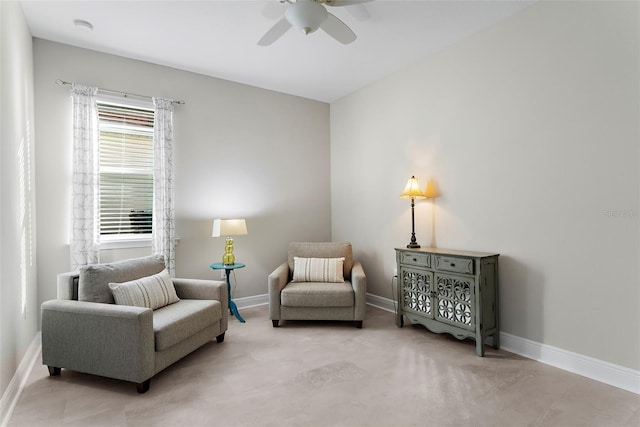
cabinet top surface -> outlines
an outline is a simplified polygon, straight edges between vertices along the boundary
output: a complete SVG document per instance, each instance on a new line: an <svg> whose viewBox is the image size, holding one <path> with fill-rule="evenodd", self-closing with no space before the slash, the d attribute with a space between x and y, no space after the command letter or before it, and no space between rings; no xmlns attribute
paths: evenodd
<svg viewBox="0 0 640 427"><path fill-rule="evenodd" d="M394 250L399 251L415 252L424 253L428 253L440 255L461 256L467 257L482 258L488 257L499 256L499 253L492 253L471 251L457 250L446 249L436 248L426 247L428 248L397 248Z"/></svg>

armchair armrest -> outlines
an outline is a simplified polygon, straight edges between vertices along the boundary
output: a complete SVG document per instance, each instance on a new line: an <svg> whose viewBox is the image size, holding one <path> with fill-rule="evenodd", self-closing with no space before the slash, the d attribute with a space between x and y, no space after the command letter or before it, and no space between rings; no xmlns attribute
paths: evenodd
<svg viewBox="0 0 640 427"><path fill-rule="evenodd" d="M366 276L363 268L360 262L354 261L351 273L351 281L355 294L354 320L364 320L366 308Z"/></svg>
<svg viewBox="0 0 640 427"><path fill-rule="evenodd" d="M228 298L226 282L222 281L196 279L174 278L172 280L179 298L188 299L205 299L212 300L227 301Z"/></svg>
<svg viewBox="0 0 640 427"><path fill-rule="evenodd" d="M268 289L270 313L270 318L273 320L280 320L280 308L281 302L280 297L280 293L288 282L289 276L289 268L287 262L284 262L276 268L268 277Z"/></svg>
<svg viewBox="0 0 640 427"><path fill-rule="evenodd" d="M57 275L57 298L67 300L78 300L78 287L79 271L74 272L62 273Z"/></svg>
<svg viewBox="0 0 640 427"><path fill-rule="evenodd" d="M220 302L222 307L221 331L226 331L228 327L228 318L227 314L229 309L229 300L226 282L222 281L195 279L173 278L172 280L179 298L184 299L216 300Z"/></svg>
<svg viewBox="0 0 640 427"><path fill-rule="evenodd" d="M42 363L51 367L62 368L140 383L154 376L154 350L153 311L147 308L68 300L51 300L43 303L41 307L42 315Z"/></svg>

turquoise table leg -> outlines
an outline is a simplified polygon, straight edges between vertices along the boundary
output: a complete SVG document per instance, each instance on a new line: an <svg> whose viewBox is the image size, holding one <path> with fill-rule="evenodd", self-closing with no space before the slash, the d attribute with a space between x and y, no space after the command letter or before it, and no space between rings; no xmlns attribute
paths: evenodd
<svg viewBox="0 0 640 427"><path fill-rule="evenodd" d="M232 301L231 297L230 274L232 270L230 269L225 269L226 275L226 279L228 291L228 303L230 312L242 323L245 323L245 321L239 313L237 307L237 305Z"/></svg>

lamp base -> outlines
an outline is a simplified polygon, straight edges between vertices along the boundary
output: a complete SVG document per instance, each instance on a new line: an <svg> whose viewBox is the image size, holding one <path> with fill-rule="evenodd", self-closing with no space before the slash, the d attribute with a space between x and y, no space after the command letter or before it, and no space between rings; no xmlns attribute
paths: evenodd
<svg viewBox="0 0 640 427"><path fill-rule="evenodd" d="M412 242L407 245L407 248L416 249L414 248L419 248L421 247L418 243L414 242Z"/></svg>
<svg viewBox="0 0 640 427"><path fill-rule="evenodd" d="M235 262L235 257L233 253L233 238L229 236L229 237L226 238L225 245L225 253L222 258L222 261L224 265L233 265Z"/></svg>

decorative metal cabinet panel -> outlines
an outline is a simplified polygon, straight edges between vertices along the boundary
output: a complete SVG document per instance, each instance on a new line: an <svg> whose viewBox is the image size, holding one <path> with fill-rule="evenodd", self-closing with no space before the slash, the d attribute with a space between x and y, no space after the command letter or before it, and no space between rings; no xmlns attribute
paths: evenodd
<svg viewBox="0 0 640 427"><path fill-rule="evenodd" d="M422 324L432 332L441 333L449 333L459 339L474 338L476 342L476 352L478 356L484 356L484 342L487 337L493 337L493 347L499 349L498 288L498 254L428 248L410 249L396 248L398 280L397 289L398 306L396 316L397 327L403 327L403 315L412 323Z"/></svg>

